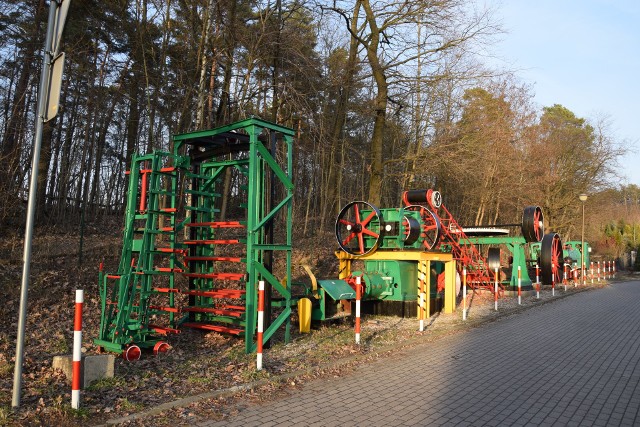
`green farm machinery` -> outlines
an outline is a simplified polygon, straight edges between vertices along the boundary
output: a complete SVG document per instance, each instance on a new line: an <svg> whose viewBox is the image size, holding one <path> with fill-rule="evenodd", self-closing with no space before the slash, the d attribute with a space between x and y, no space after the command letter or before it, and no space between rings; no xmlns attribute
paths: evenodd
<svg viewBox="0 0 640 427"><path fill-rule="evenodd" d="M521 224L522 236L469 236L442 203L442 194L433 190L411 190L403 193L403 207L382 209L362 201L351 202L342 209L336 221L335 234L340 249L336 254L339 261L339 279L318 281L314 277L311 292L315 299L312 320L323 320L337 313L348 313L350 308L348 301L355 297L356 277L360 278L363 288L363 300L374 313L392 313L407 316L417 311L419 319L430 313L431 302L438 294L443 296L442 305L446 313L455 310L455 300L460 288L460 279L464 269L467 285L474 289L494 292L497 272L499 285L498 292L515 289L518 279L518 265L521 272L521 285L531 287L536 263L540 264L544 284L549 283L561 273L562 255L560 237L554 233L544 234L543 214L538 206L525 207ZM533 243L540 243L541 250L534 256L530 250ZM510 254L507 261L501 260L501 249Z"/></svg>
<svg viewBox="0 0 640 427"><path fill-rule="evenodd" d="M291 305L290 279L291 275L292 207L292 154L293 130L254 117L223 127L173 136L173 151L133 156L130 169L121 260L115 273L107 273L100 269L99 280L102 313L99 335L95 342L101 349L122 354L128 361L139 358L142 350L162 352L170 348L164 337L185 327L236 335L245 339L245 352L254 351L257 322L257 289L259 280L265 282L268 296L265 309L278 314L269 317L263 334L266 342L281 325L285 327L285 340L289 340ZM277 261L279 275L273 272ZM274 233L274 225L278 225L279 233Z"/></svg>

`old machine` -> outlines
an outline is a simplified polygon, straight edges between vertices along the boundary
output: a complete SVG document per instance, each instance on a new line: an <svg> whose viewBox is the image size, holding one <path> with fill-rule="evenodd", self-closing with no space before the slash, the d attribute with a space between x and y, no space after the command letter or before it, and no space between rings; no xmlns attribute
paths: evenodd
<svg viewBox="0 0 640 427"><path fill-rule="evenodd" d="M348 315L359 285L365 312L428 318L437 307L452 313L462 279L473 289L494 292L496 279L500 295L514 287L514 271L520 266L524 285L530 286L532 270L539 263L543 284L551 283L562 273L562 244L557 233L544 234L543 214L538 206L525 207L519 236L469 236L443 204L440 192L433 190L412 190L402 193L402 207L381 209L365 201L353 201L342 208L335 223L339 269L338 278L317 280L309 269L312 283L304 285L303 295L292 295L291 271L293 182L291 177L294 130L253 117L227 126L173 136L171 152L160 151L131 157L121 257L115 272L100 271L101 322L98 336L94 341L101 349L121 354L128 360L137 360L145 350L156 354L169 350L166 335L192 328L235 335L244 339L246 352L256 351L258 282L265 282L265 324L263 341L269 340L280 327L284 328L284 340L289 341L292 309L305 296L312 307L299 315L320 321Z"/></svg>
<svg viewBox="0 0 640 427"><path fill-rule="evenodd" d="M272 298L267 302L274 311L265 324L264 339L268 340L279 327L285 327L285 341L289 340L291 305L290 278L291 274L292 206L292 152L293 130L254 117L223 127L173 136L173 151L133 156L130 169L121 258L116 271L109 273L100 268L99 281L102 313L99 334L95 342L101 349L122 354L128 361L139 358L143 349L156 353L169 349L165 336L187 327L236 335L244 339L246 352L255 351L257 293L258 281L264 281ZM277 275L282 281L276 278L273 266L280 265Z"/></svg>
<svg viewBox="0 0 640 427"><path fill-rule="evenodd" d="M358 276L362 284L364 305L372 313L414 316L425 319L439 303L446 313L454 310L462 274L465 270L467 285L474 289L494 292L496 279L500 295L517 287L519 266L521 285L530 289L539 264L542 284L550 284L562 274L562 246L560 238L556 233L545 234L542 210L536 206L525 207L520 225L522 236L506 236L502 235L478 236L477 230L471 230L469 235L442 203L442 195L434 190L411 190L403 193L403 207L382 209L363 201L354 201L343 207L336 220L335 235L340 249L336 253L339 263L339 279L318 280L314 276L309 291L313 301L312 320L324 320L349 313ZM494 227L489 230L485 229L482 234L498 234ZM532 249L534 244L540 244L540 249L534 253Z"/></svg>

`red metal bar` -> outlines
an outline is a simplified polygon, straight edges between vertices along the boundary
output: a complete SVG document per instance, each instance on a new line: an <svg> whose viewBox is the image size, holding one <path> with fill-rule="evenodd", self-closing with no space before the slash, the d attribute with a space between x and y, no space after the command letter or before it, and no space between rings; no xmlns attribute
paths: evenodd
<svg viewBox="0 0 640 427"><path fill-rule="evenodd" d="M196 323L183 323L182 326L187 327L200 329L236 335L240 335L244 333L244 329L234 328L217 325Z"/></svg>
<svg viewBox="0 0 640 427"><path fill-rule="evenodd" d="M183 294L196 296L216 298L224 298L235 299L242 298L246 294L246 290L219 289L215 290L210 290L206 291L200 290L190 290L182 291Z"/></svg>
<svg viewBox="0 0 640 427"><path fill-rule="evenodd" d="M184 277L201 278L213 279L230 280L241 280L245 275L245 273L184 273Z"/></svg>
<svg viewBox="0 0 640 427"><path fill-rule="evenodd" d="M139 209L140 212L145 212L146 210L146 198L148 182L148 173L152 171L149 170L141 170L142 177L141 178L141 191Z"/></svg>
<svg viewBox="0 0 640 427"><path fill-rule="evenodd" d="M157 266L156 271L161 272L176 272L181 273L184 271L181 269L176 267L172 268L168 267L158 267Z"/></svg>
<svg viewBox="0 0 640 427"><path fill-rule="evenodd" d="M208 313L217 315L222 316L226 316L239 318L243 316L243 312L236 311L223 308L198 307L186 307L181 310L187 312L193 312Z"/></svg>
<svg viewBox="0 0 640 427"><path fill-rule="evenodd" d="M237 244L241 242L237 239L231 239L229 240L198 240L184 241L183 243L187 245L212 244L210 245L229 244Z"/></svg>
<svg viewBox="0 0 640 427"><path fill-rule="evenodd" d="M153 329L158 333L163 335L167 335L169 333L180 333L180 330L162 326L149 324L149 328Z"/></svg>
<svg viewBox="0 0 640 427"><path fill-rule="evenodd" d="M186 223L185 226L192 227L200 227L223 228L245 228L245 225L238 221L217 221L215 222L204 222L190 223Z"/></svg>
<svg viewBox="0 0 640 427"><path fill-rule="evenodd" d="M175 307L161 306L149 306L149 309L152 310L164 311L174 313L179 313L180 311L179 309Z"/></svg>
<svg viewBox="0 0 640 427"><path fill-rule="evenodd" d="M152 289L155 291L161 293L179 293L179 290L174 288L165 288L157 287Z"/></svg>
<svg viewBox="0 0 640 427"><path fill-rule="evenodd" d="M232 257L210 256L211 257L204 256L195 256L191 257L185 257L184 260L188 262L189 261L211 261L232 262L242 262L242 258L238 257Z"/></svg>

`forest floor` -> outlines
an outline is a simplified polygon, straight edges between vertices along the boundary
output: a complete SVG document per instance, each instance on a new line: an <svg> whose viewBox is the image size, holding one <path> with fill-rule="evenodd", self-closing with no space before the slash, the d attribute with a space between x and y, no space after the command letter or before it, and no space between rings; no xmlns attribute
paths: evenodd
<svg viewBox="0 0 640 427"><path fill-rule="evenodd" d="M115 271L121 251L121 227L114 222L111 226L89 227L84 231L82 263L79 263L80 234L78 230L37 229L34 238L29 292L20 409L11 409L22 264L23 242L19 233L6 235L0 241L0 287L5 300L0 309L0 425L87 426L110 424L140 426L166 426L194 424L203 419L218 419L229 415L229 404L240 400L259 401L287 391L318 376L341 376L356 365L385 356L399 349L428 342L446 334L453 334L542 303L595 287L606 286L606 281L586 288L569 286L566 292L560 286L552 298L550 290L544 289L538 301L534 295L524 296L521 307L513 296L501 299L496 313L491 295L472 294L468 321L462 321L460 310L453 314L436 314L429 321L425 331L418 332L418 320L396 317L368 316L363 319L361 345L355 345L352 318L313 329L310 334L299 334L296 321L292 323L291 342L285 346L281 335L275 337L274 344L264 352L264 370L256 371L254 354L245 354L243 340L213 332L187 330L167 338L172 350L157 357L146 355L134 363L116 357L114 377L96 382L81 393L81 409L73 410L70 406L70 383L63 373L52 369L54 355L71 354L73 343L73 320L75 289L85 289L83 318L83 352L94 355L99 351L92 341L97 335L100 318L100 305L97 280L99 263L105 261L106 271ZM318 278L337 277L334 238L329 234L317 238L296 240L293 258L294 267L308 263Z"/></svg>

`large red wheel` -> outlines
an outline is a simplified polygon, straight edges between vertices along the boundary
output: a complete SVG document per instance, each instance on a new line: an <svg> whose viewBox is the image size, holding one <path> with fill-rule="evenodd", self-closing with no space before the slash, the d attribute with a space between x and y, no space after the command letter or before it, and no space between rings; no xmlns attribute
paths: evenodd
<svg viewBox="0 0 640 427"><path fill-rule="evenodd" d="M423 245L426 250L431 250L438 245L441 233L441 224L439 218L430 210L423 206L417 205L409 205L404 208L405 211L412 211L419 212L422 223L422 231L421 236L423 240Z"/></svg>
<svg viewBox="0 0 640 427"><path fill-rule="evenodd" d="M544 227L543 216L541 208L537 206L528 206L524 209L521 227L523 236L527 242L540 242L544 234Z"/></svg>
<svg viewBox="0 0 640 427"><path fill-rule="evenodd" d="M382 220L382 215L379 209L373 205L363 201L355 201L346 205L339 214L335 225L336 238L341 249L350 254L359 256L374 252L378 247L382 240L383 235Z"/></svg>
<svg viewBox="0 0 640 427"><path fill-rule="evenodd" d="M541 274L541 280L544 285L550 285L554 282L557 284L561 283L563 272L563 263L564 265L562 243L558 234L554 233L548 233L543 236L541 242L540 262Z"/></svg>

